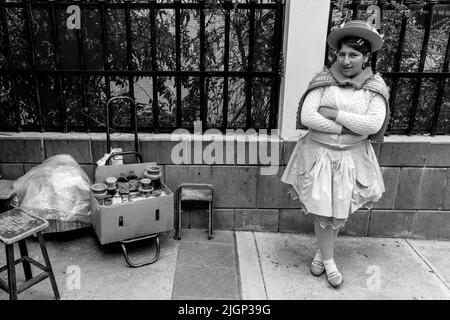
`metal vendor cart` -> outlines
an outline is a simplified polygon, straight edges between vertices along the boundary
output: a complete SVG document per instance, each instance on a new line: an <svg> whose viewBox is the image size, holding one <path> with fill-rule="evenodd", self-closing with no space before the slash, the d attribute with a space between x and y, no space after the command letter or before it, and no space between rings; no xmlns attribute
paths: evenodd
<svg viewBox="0 0 450 320"><path fill-rule="evenodd" d="M160 252L160 233L174 229L173 218L174 220L174 196L171 190L162 183L160 195L134 201L110 205L101 205L99 210L94 210L92 217L92 223L101 244L120 242L124 258L127 264L131 267L139 267L153 263L158 259ZM106 177L112 176L119 177L120 173L133 170L138 177L143 175L147 167L157 163L151 162L144 162L143 157L139 150L139 144L135 103L133 99L127 96L118 96L110 98L106 105L106 137L107 151L110 155L106 160L106 165L97 167L95 174L95 182L105 182ZM118 99L125 99L130 101L133 112L134 136L134 151L111 152L110 123L110 103ZM156 252L154 257L147 261L139 262L133 262L128 255L127 244L144 240L154 238L156 247ZM126 155L134 155L138 163L129 164L110 165L111 159L117 156L123 156Z"/></svg>

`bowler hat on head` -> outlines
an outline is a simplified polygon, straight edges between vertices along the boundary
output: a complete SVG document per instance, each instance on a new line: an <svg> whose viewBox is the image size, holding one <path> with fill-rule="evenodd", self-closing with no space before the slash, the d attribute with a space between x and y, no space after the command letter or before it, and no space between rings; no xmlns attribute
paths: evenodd
<svg viewBox="0 0 450 320"><path fill-rule="evenodd" d="M371 52L377 51L382 47L383 41L382 37L373 26L369 22L362 20L351 20L343 25L343 26L332 31L329 35L327 39L329 46L335 50L338 50L338 45L340 40L345 37L358 37L363 39L367 41L371 44Z"/></svg>

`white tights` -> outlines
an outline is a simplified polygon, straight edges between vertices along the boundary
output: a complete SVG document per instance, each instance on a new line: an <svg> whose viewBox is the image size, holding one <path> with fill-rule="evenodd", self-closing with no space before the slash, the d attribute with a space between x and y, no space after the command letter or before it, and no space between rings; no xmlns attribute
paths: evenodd
<svg viewBox="0 0 450 320"><path fill-rule="evenodd" d="M317 239L319 249L316 255L315 260L322 260L324 264L327 275L334 271L338 271L336 265L334 261L334 244L338 234L339 229L333 229L332 227L328 226L324 228L321 227L319 222L315 220L314 224L315 232Z"/></svg>

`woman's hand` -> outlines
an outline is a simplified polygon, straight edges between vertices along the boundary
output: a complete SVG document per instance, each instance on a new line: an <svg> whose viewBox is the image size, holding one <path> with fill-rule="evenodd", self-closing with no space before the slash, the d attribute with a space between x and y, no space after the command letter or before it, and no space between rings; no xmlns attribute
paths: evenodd
<svg viewBox="0 0 450 320"><path fill-rule="evenodd" d="M335 121L336 118L338 113L338 109L337 111L336 109L324 106L320 106L322 107L319 107L318 113L322 115L324 117L333 121Z"/></svg>
<svg viewBox="0 0 450 320"><path fill-rule="evenodd" d="M324 106L320 106L322 107L319 107L318 113L322 115L324 117L333 121L335 121L338 113L338 110L330 107ZM354 132L347 128L343 126L341 134L346 134L351 135L360 136L360 134Z"/></svg>
<svg viewBox="0 0 450 320"><path fill-rule="evenodd" d="M360 136L360 134L354 132L344 126L343 125L341 134L346 134L351 135Z"/></svg>

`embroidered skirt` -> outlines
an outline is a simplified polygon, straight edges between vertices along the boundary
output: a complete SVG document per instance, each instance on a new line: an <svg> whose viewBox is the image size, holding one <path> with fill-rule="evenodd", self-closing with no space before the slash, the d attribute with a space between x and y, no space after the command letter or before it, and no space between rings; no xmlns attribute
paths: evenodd
<svg viewBox="0 0 450 320"><path fill-rule="evenodd" d="M309 133L298 141L280 181L291 185L294 190L290 194L298 197L305 207L306 211L314 215L322 227L329 226L335 228L342 227L351 213L362 207L371 208L374 202L380 199L385 188L380 168L374 151L367 138L352 146L338 147L318 142L311 138L311 134Z"/></svg>

